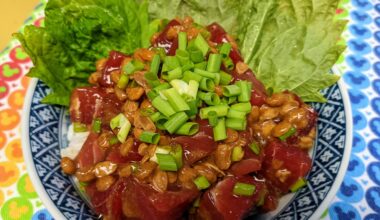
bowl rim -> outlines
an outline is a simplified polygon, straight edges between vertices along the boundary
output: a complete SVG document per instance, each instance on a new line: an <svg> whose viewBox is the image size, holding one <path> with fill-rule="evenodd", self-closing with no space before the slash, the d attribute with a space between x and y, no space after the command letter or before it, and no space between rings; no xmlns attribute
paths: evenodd
<svg viewBox="0 0 380 220"><path fill-rule="evenodd" d="M57 219L67 219L50 198L41 181L37 173L37 171L34 165L31 150L29 136L29 122L30 110L32 99L38 80L34 78L30 81L24 103L22 114L21 129L21 136L23 155L28 174L35 189L39 197L52 216ZM342 98L346 120L346 131L345 146L341 164L338 173L332 186L323 201L309 218L312 219L319 219L322 215L332 200L336 195L336 193L340 187L346 173L340 171L342 170L346 171L349 163L351 148L352 150L352 141L353 127L352 114L348 90L342 78L337 82ZM337 68L333 67L332 71L336 74L342 75Z"/></svg>
<svg viewBox="0 0 380 220"><path fill-rule="evenodd" d="M27 93L24 99L24 104L22 113L21 130L21 141L24 159L26 166L27 171L31 181L37 193L43 204L47 209L52 216L56 219L67 219L63 214L53 202L48 195L37 173L37 171L34 165L32 156L31 151L29 135L29 123L30 109L34 92L38 81L38 79L34 78L30 82L28 88Z"/></svg>

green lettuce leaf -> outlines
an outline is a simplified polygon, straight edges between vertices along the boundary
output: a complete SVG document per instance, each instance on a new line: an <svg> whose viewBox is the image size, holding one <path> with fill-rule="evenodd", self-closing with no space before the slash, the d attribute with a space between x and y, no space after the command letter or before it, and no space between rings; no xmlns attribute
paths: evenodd
<svg viewBox="0 0 380 220"><path fill-rule="evenodd" d="M45 27L26 27L24 33L15 34L22 44L26 51L30 55L35 66L28 75L39 78L52 89L52 93L45 97L43 102L53 104L68 105L71 92L75 87L86 85L89 74L95 71L94 62L101 57L106 57L111 50L117 50L126 53L131 53L137 48L150 46L150 37L162 27L161 19L171 19L175 17L192 16L197 23L207 25L213 22L217 22L223 26L227 32L237 37L240 50L245 60L254 71L258 79L262 81L267 88L271 88L276 92L287 90L295 92L305 101L316 102L322 102L326 99L320 94L320 90L330 86L338 80L338 76L328 73L346 47L337 44L346 23L340 20L334 20L335 13L339 0L228 0L146 0L49 0L45 12L46 16Z"/></svg>
<svg viewBox="0 0 380 220"><path fill-rule="evenodd" d="M149 13L151 18L156 19L172 19L176 17L182 18L186 16L191 16L196 23L203 25L208 25L214 22L221 24L228 32L232 34L236 34L239 26L239 22L238 18L240 7L245 4L245 0L206 0L208 1L202 0L149 0Z"/></svg>
<svg viewBox="0 0 380 220"><path fill-rule="evenodd" d="M253 68L258 79L262 81L267 88L271 88L276 92L287 90L295 92L306 102L324 102L325 98L320 94L320 90L328 87L335 83L340 77L328 73L346 47L338 44L338 41L346 25L346 21L334 20L335 12L340 0L290 0L276 1L272 0L266 1L254 0L250 0L244 9L245 13L241 13L239 19L243 24L239 30L239 37L242 54L249 66Z"/></svg>
<svg viewBox="0 0 380 220"><path fill-rule="evenodd" d="M34 64L34 68L29 72L28 76L39 78L51 88L52 92L42 100L46 103L64 105L68 106L71 92L75 87L86 85L88 76L95 71L95 67L94 63L98 58L106 57L111 50L117 50L126 53L131 53L137 48L149 46L149 23L148 6L146 2L139 3L134 0L50 0L47 5L45 11L46 16L45 21L45 27L39 27L29 26L25 28L24 33L19 33L15 34L31 58Z"/></svg>

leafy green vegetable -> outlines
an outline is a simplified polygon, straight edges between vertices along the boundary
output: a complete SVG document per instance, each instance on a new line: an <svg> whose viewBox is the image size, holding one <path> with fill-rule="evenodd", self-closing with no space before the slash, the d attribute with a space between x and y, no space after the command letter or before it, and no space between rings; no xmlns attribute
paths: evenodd
<svg viewBox="0 0 380 220"><path fill-rule="evenodd" d="M136 48L149 46L150 36L160 30L163 18L171 19L175 17L192 16L197 23L207 25L213 22L217 22L223 26L227 32L237 37L241 52L246 61L267 88L272 88L275 93L285 90L293 91L305 101L314 101L321 102L326 101L319 91L335 83L339 77L328 73L331 68L346 47L336 44L346 24L340 20L334 20L335 13L339 0L213 0L150 0L146 1L138 0L49 0L46 9L46 27L39 28L31 26L26 28L23 34L14 34L20 41L35 65L28 75L39 78L52 89L52 93L43 99L44 103L68 105L71 92L75 87L86 85L89 74L95 70L94 63L98 58L105 57L112 50L116 50L126 53L132 53Z"/></svg>
<svg viewBox="0 0 380 220"><path fill-rule="evenodd" d="M328 73L339 57L341 53L345 50L345 46L336 44L347 22L340 20L334 21L335 12L340 0L287 0L277 1L271 0L267 1L251 0L246 3L246 7L241 11L239 19L242 23L239 30L239 37L242 54L249 66L253 68L258 79L262 81L267 88L273 88L274 92L278 92L286 90L292 91L299 95L304 101L311 102L324 102L325 98L321 95L319 91L332 85L340 78L337 75L333 75Z"/></svg>
<svg viewBox="0 0 380 220"><path fill-rule="evenodd" d="M180 17L191 16L194 20L196 22L202 25L207 25L213 22L217 22L223 26L230 33L236 33L239 26L239 22L237 18L239 13L240 6L246 2L243 0L149 0L149 13L152 18L163 19L172 19L176 17L176 16Z"/></svg>
<svg viewBox="0 0 380 220"><path fill-rule="evenodd" d="M147 8L148 6L146 2L138 3L134 0L52 0L48 2L45 11L46 17L45 23L46 27L38 27L30 26L26 27L23 34L19 33L15 35L30 56L35 66L29 72L28 76L39 78L52 89L52 93L44 98L43 102L51 104L69 105L69 98L72 90L76 87L86 85L89 74L95 71L95 67L94 62L101 57L106 57L111 50L116 50L128 53L132 53L137 48L149 45L149 35L151 26L149 24Z"/></svg>

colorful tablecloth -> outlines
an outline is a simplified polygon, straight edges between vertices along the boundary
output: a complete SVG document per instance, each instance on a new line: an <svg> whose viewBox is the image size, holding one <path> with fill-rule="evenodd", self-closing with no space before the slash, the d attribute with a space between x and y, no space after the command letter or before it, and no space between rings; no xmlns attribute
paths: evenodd
<svg viewBox="0 0 380 220"><path fill-rule="evenodd" d="M348 19L349 23L345 32L343 41L347 44L348 48L337 64L337 68L343 73L343 80L349 89L354 124L353 147L347 172L343 182L337 194L322 217L324 219L339 219L346 220L351 219L380 220L380 84L380 0L344 0L337 11L338 17ZM31 66L30 60L19 45L14 39L0 54L0 218L5 220L28 219L53 219L44 207L33 187L27 173L22 154L20 124L24 99L29 80L25 75ZM32 16L27 20L25 24L43 25L43 8L47 0L43 0L36 8Z"/></svg>

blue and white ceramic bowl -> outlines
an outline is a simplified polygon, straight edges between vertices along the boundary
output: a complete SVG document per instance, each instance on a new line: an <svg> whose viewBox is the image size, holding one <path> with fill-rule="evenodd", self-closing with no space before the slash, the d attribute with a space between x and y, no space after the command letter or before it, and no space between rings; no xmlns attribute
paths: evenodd
<svg viewBox="0 0 380 220"><path fill-rule="evenodd" d="M29 174L39 196L55 219L75 219L79 220L90 219L98 219L81 197L73 180L61 172L60 165L60 150L67 146L66 138L68 123L67 109L61 107L41 104L40 100L50 91L41 81L34 80L30 86L26 99L23 116L23 151ZM312 168L307 178L308 182L306 187L296 193L290 194L281 199L278 209L273 212L259 216L260 219L287 219L291 220L312 219L317 219L321 216L336 193L342 181L348 164L352 143L352 121L350 105L347 91L341 83L339 83L324 91L325 97L329 99L327 103L317 103L312 105L319 113L317 128L317 137L314 148L310 153L313 160Z"/></svg>

